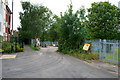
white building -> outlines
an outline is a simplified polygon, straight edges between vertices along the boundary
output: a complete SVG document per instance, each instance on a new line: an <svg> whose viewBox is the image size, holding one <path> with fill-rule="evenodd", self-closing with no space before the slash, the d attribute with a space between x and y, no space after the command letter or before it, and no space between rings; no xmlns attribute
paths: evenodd
<svg viewBox="0 0 120 80"><path fill-rule="evenodd" d="M6 36L5 32L6 22L6 0L2 0L2 36Z"/></svg>

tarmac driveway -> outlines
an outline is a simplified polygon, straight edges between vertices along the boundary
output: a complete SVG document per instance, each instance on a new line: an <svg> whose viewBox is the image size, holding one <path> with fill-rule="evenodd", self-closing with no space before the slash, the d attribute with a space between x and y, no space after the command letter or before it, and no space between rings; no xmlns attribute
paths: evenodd
<svg viewBox="0 0 120 80"><path fill-rule="evenodd" d="M25 52L21 53L17 53L17 57L14 59L10 59L2 60L2 77L5 78L115 78L119 77L115 74L110 73L106 71L99 69L93 66L91 66L85 63L81 60L70 56L61 54L56 52L57 48L58 47L53 47L41 48L41 50L39 51L35 51L30 48L31 47L25 46Z"/></svg>

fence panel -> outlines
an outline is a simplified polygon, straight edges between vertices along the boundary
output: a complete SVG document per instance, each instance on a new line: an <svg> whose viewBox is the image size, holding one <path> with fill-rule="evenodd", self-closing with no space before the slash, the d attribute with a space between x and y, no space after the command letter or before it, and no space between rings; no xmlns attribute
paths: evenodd
<svg viewBox="0 0 120 80"><path fill-rule="evenodd" d="M97 54L99 54L99 60L107 61L115 63L119 63L117 62L120 61L119 59L118 61L118 56L120 53L120 40L104 40L98 39L100 40L86 40L85 43L91 43L91 47L90 48L92 49L90 49L92 52L93 54L93 52Z"/></svg>
<svg viewBox="0 0 120 80"><path fill-rule="evenodd" d="M17 37L13 37L13 38L10 36L3 36L7 39L3 39L1 43L2 43L2 48L3 52L1 53L11 53L12 51L12 39L13 41L13 51L15 52L19 52L23 51L24 45L22 39L22 38Z"/></svg>
<svg viewBox="0 0 120 80"><path fill-rule="evenodd" d="M43 42L40 41L40 43L44 43L48 46L53 46L53 44L58 45L58 42L45 41ZM35 39L31 39L31 45L33 45L37 42L35 42L36 40Z"/></svg>
<svg viewBox="0 0 120 80"><path fill-rule="evenodd" d="M104 54L101 55L103 55L102 59L105 61L114 62L114 63L118 63L118 54L120 54L118 51L120 49L118 45L119 45L118 40L103 40L102 45L104 45L100 47L103 47L103 50L100 52Z"/></svg>

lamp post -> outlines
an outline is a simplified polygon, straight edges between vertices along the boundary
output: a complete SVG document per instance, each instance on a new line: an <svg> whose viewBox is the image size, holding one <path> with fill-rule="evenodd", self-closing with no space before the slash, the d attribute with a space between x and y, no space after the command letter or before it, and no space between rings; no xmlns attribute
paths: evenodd
<svg viewBox="0 0 120 80"><path fill-rule="evenodd" d="M12 54L14 50L13 49L13 0L12 1L12 44L11 48Z"/></svg>

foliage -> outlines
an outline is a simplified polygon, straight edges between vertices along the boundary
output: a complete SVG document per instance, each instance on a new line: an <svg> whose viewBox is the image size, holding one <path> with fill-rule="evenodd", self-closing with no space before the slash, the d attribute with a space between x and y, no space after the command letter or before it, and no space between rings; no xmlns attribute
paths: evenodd
<svg viewBox="0 0 120 80"><path fill-rule="evenodd" d="M61 13L61 17L60 30L59 28L60 34L59 32L60 36L59 41L58 51L60 51L64 53L68 53L66 52L72 49L79 49L80 47L80 45L82 45L87 36L86 25L87 27L87 22L85 14L85 10L84 7L81 7L81 9L76 11L76 13L73 13L72 6L72 4L70 4L68 11L69 12L65 12L63 16Z"/></svg>
<svg viewBox="0 0 120 80"><path fill-rule="evenodd" d="M91 52L87 53L82 52L84 51L81 52L81 50L76 50L78 51L72 50L71 49L68 53L68 54L76 57L81 59L88 60L98 60L99 59L99 55L98 55L95 53L89 53Z"/></svg>
<svg viewBox="0 0 120 80"><path fill-rule="evenodd" d="M55 30L55 26L54 26L51 28L50 29L48 33L49 35L49 40L54 42L55 41L58 39L58 35L56 31Z"/></svg>
<svg viewBox="0 0 120 80"><path fill-rule="evenodd" d="M118 27L120 23L120 9L114 5L110 5L112 4L108 2L95 2L91 4L92 8L89 8L88 11L88 18L89 20L88 24L87 28L88 26L89 35L90 39L118 39L120 35L117 34L120 34L118 31Z"/></svg>
<svg viewBox="0 0 120 80"><path fill-rule="evenodd" d="M44 32L44 40L47 41L52 41L52 42L60 40L59 39L59 34L60 22L60 18L56 15L54 15L51 20L51 24L49 28L47 28L49 29Z"/></svg>
<svg viewBox="0 0 120 80"><path fill-rule="evenodd" d="M22 2L22 6L23 12L18 13L20 14L20 17L21 27L17 28L19 29L19 35L23 40L24 38L24 42L26 43L30 41L30 40L36 36L39 37L41 37L41 40L44 41L44 33L46 29L47 31L47 28L51 25L49 25L51 21L50 18L52 14L52 12L47 8L41 5L42 6L33 5L29 3L31 2Z"/></svg>
<svg viewBox="0 0 120 80"><path fill-rule="evenodd" d="M17 46L17 52L24 52L24 49Z"/></svg>
<svg viewBox="0 0 120 80"><path fill-rule="evenodd" d="M11 46L11 43L7 42L8 41L3 41L2 44L2 48L3 50L9 46Z"/></svg>
<svg viewBox="0 0 120 80"><path fill-rule="evenodd" d="M29 46L34 50L38 51L41 50L35 47L34 46L34 45Z"/></svg>
<svg viewBox="0 0 120 80"><path fill-rule="evenodd" d="M0 35L0 42L2 42L3 37Z"/></svg>
<svg viewBox="0 0 120 80"><path fill-rule="evenodd" d="M3 54L6 53L11 53L11 46L9 46L5 48Z"/></svg>
<svg viewBox="0 0 120 80"><path fill-rule="evenodd" d="M6 41L3 41L2 44L2 50L1 48L2 54L10 54L11 52L11 43ZM15 46L13 46L14 53L15 52L24 52L24 49L20 47L20 44L17 44L17 51L15 50ZM15 44L15 43L14 42L14 44Z"/></svg>

